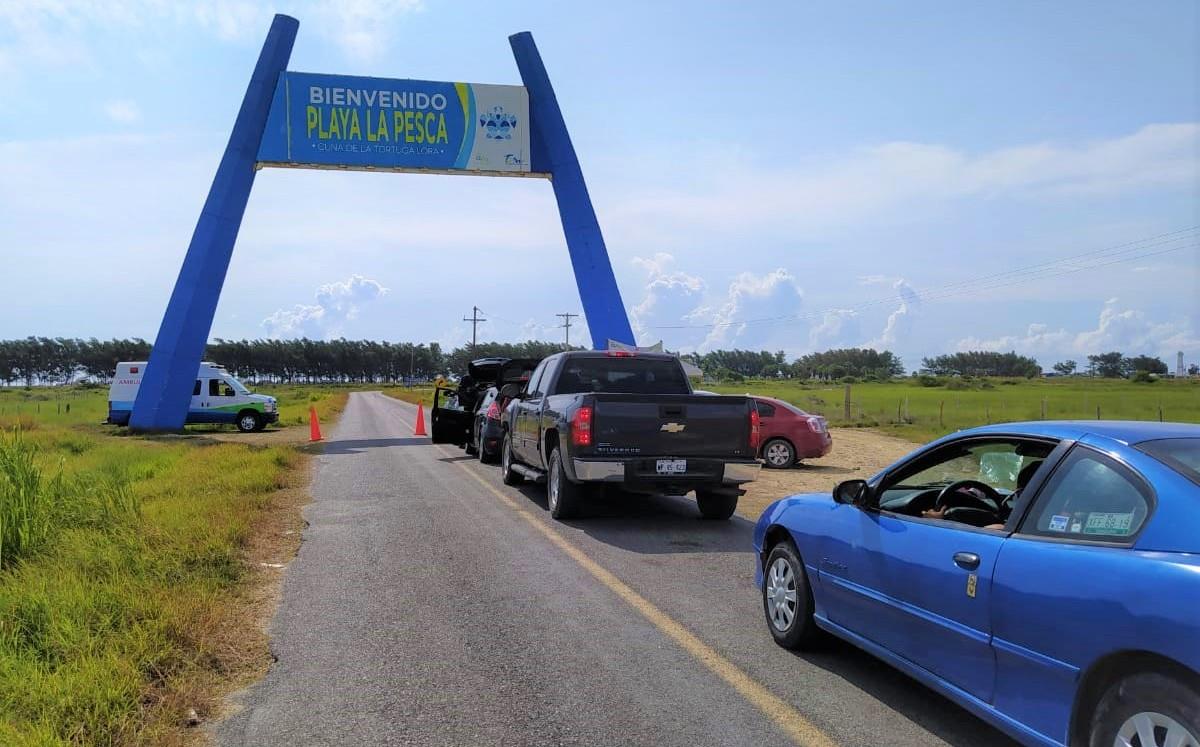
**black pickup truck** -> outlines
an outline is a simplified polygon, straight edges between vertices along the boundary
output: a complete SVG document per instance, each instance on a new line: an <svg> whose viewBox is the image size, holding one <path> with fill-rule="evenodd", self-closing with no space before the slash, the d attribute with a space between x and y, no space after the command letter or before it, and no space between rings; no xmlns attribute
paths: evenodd
<svg viewBox="0 0 1200 747"><path fill-rule="evenodd" d="M614 484L635 492L657 492L680 495L695 490L701 516L711 519L729 519L743 490L739 486L756 478L761 465L756 458L759 435L758 412L752 400L741 396L694 395L678 357L661 353L580 351L554 354L538 364L524 389L504 412L501 463L504 483L512 485L527 479L548 484L548 505L556 520L571 517L585 498L588 486Z"/></svg>

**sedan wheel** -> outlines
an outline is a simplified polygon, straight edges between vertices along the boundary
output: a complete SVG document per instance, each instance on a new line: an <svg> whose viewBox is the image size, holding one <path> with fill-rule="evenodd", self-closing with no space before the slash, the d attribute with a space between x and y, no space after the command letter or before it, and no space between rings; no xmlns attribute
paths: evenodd
<svg viewBox="0 0 1200 747"><path fill-rule="evenodd" d="M795 575L786 558L778 557L770 567L767 574L765 594L768 618L777 631L785 634L791 626L795 618L797 607L797 592Z"/></svg>
<svg viewBox="0 0 1200 747"><path fill-rule="evenodd" d="M766 443L763 449L763 456L766 467L773 469L784 469L792 467L796 461L794 448L786 441L782 439L772 439Z"/></svg>
<svg viewBox="0 0 1200 747"><path fill-rule="evenodd" d="M778 645L790 649L810 647L820 639L822 632L817 626L813 614L814 605L803 563L794 545L785 539L771 547L764 566L762 592L764 613L770 633Z"/></svg>
<svg viewBox="0 0 1200 747"><path fill-rule="evenodd" d="M1196 747L1200 746L1196 735L1190 733L1186 727L1168 716L1152 711L1144 711L1133 715L1122 724L1113 743L1114 747Z"/></svg>

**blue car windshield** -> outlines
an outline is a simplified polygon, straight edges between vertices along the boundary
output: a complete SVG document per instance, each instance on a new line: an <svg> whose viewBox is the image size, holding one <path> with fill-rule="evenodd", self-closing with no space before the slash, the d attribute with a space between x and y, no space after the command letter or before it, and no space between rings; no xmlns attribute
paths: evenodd
<svg viewBox="0 0 1200 747"><path fill-rule="evenodd" d="M1162 462L1189 479L1195 483L1200 484L1200 438L1175 438L1149 441L1140 443L1136 445L1138 449Z"/></svg>

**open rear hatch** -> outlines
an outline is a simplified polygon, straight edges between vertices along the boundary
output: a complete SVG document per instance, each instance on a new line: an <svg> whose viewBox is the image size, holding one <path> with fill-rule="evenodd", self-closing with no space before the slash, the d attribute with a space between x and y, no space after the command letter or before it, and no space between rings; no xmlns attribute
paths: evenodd
<svg viewBox="0 0 1200 747"><path fill-rule="evenodd" d="M539 363L539 359L493 357L473 360L468 365L467 375L460 380L458 387L440 387L436 389L431 414L431 438L434 443L449 443L461 446L466 444L471 438L477 403L482 400L482 394L490 387L502 387L506 384L518 384L526 380Z"/></svg>

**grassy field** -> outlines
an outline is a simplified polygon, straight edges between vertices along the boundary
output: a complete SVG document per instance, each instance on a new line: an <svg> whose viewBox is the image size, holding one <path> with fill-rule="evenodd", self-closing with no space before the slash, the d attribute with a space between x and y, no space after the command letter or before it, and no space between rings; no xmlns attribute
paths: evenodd
<svg viewBox="0 0 1200 747"><path fill-rule="evenodd" d="M187 741L184 721L191 708L202 718L212 714L221 693L264 668L267 654L257 620L252 580L265 571L250 556L275 537L285 494L291 493L291 512L302 499L305 455L294 447L218 441L204 435L143 438L98 425L105 415L106 389L27 390L0 390L0 547L0 745L174 744ZM277 389L284 423L303 422L310 404L331 419L345 402L345 390L311 387Z"/></svg>
<svg viewBox="0 0 1200 747"><path fill-rule="evenodd" d="M1200 422L1200 380L1161 380L1153 383L1077 378L1032 379L976 379L929 387L910 379L886 383L850 384L850 418L845 418L845 384L814 385L783 381L749 381L737 384L705 385L710 390L725 393L750 393L780 398L810 412L826 417L832 425L876 427L913 441L924 441L961 429L989 423L1047 419L1097 419L1160 420L1182 422Z"/></svg>

